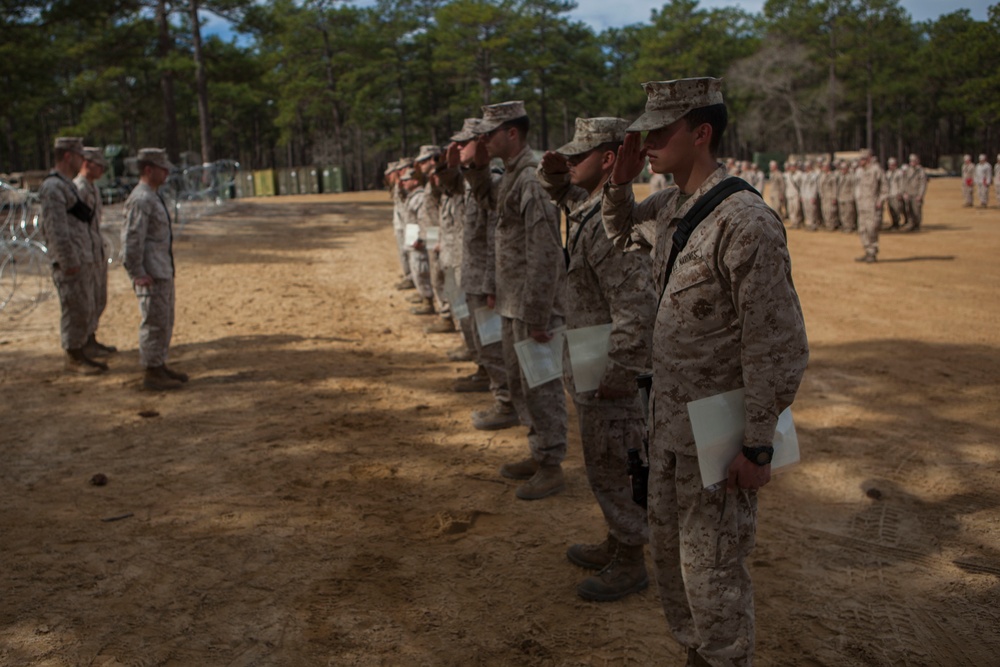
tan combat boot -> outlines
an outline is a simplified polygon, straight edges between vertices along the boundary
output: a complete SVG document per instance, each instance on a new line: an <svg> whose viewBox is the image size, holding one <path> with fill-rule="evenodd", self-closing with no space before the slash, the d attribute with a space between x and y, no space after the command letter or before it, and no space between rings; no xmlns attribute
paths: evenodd
<svg viewBox="0 0 1000 667"><path fill-rule="evenodd" d="M434 315L436 312L432 298L425 298L423 301L423 305L416 306L410 309L410 313L417 315Z"/></svg>
<svg viewBox="0 0 1000 667"><path fill-rule="evenodd" d="M84 352L88 357L93 358L105 356L108 356L117 352L117 348L116 347L103 344L96 340L96 335L91 333L84 347Z"/></svg>
<svg viewBox="0 0 1000 667"><path fill-rule="evenodd" d="M598 544L575 544L568 548L566 554L568 559L573 563L581 567L601 571L610 564L617 549L618 543L616 538L609 533L604 541Z"/></svg>
<svg viewBox="0 0 1000 667"><path fill-rule="evenodd" d="M500 469L500 473L504 478L519 480L528 480L532 478L538 470L540 466L531 456L518 462L505 464Z"/></svg>
<svg viewBox="0 0 1000 667"><path fill-rule="evenodd" d="M447 318L440 318L439 321L425 327L425 333L431 334L440 333L452 333L456 331L456 328L452 319L449 317Z"/></svg>
<svg viewBox="0 0 1000 667"><path fill-rule="evenodd" d="M164 364L162 368L165 374L169 377L182 383L187 383L189 380L189 375L185 373L180 371L176 371L170 368Z"/></svg>
<svg viewBox="0 0 1000 667"><path fill-rule="evenodd" d="M537 472L523 485L517 489L515 495L519 498L525 500L538 500L559 493L565 489L565 483L561 465L540 465Z"/></svg>
<svg viewBox="0 0 1000 667"><path fill-rule="evenodd" d="M83 348L66 349L66 357L64 363L64 368L67 372L84 375L96 375L108 371L109 367L105 364L90 358L85 353Z"/></svg>
<svg viewBox="0 0 1000 667"><path fill-rule="evenodd" d="M644 545L625 545L619 542L611 562L595 576L589 577L578 585L577 592L582 599L593 601L614 601L647 588L649 581L644 560Z"/></svg>
<svg viewBox="0 0 1000 667"><path fill-rule="evenodd" d="M476 372L467 376L461 377L454 382L452 386L452 391L459 393L472 393L489 391L490 387L490 379L483 366L479 366Z"/></svg>
<svg viewBox="0 0 1000 667"><path fill-rule="evenodd" d="M183 385L181 380L171 377L166 371L165 366L159 366L146 368L143 379L143 387L148 390L159 391L180 389Z"/></svg>
<svg viewBox="0 0 1000 667"><path fill-rule="evenodd" d="M473 361L473 354L464 344L463 346L447 351L447 357L450 361L457 362L462 362Z"/></svg>
<svg viewBox="0 0 1000 667"><path fill-rule="evenodd" d="M396 289L401 291L405 290L414 289L415 285L413 281L409 278L404 278L395 285Z"/></svg>
<svg viewBox="0 0 1000 667"><path fill-rule="evenodd" d="M493 406L487 410L473 411L472 416L474 429L488 431L501 430L521 425L521 420L512 404L495 401ZM530 458L515 464L506 464L501 469L501 474L512 479L529 479L537 469L537 465ZM518 477L512 477L504 473L504 469L513 466L518 466L527 462L532 462L533 467L522 476Z"/></svg>

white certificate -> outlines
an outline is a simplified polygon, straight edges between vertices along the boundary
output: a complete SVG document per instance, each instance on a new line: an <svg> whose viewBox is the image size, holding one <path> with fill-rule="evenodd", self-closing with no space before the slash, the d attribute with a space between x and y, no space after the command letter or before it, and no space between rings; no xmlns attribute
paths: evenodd
<svg viewBox="0 0 1000 667"><path fill-rule="evenodd" d="M727 479L729 466L740 452L744 442L745 420L744 389L739 389L690 402L687 406L695 441L703 487L707 488ZM774 470L799 461L800 451L790 406L780 414L772 445L775 449L771 467Z"/></svg>
<svg viewBox="0 0 1000 667"><path fill-rule="evenodd" d="M577 393L596 391L605 372L608 362L608 356L612 323L608 323L566 331L566 342L568 346L575 389Z"/></svg>
<svg viewBox="0 0 1000 667"><path fill-rule="evenodd" d="M419 239L420 229L419 225L414 223L406 223L404 233L404 245L408 247L412 246Z"/></svg>
<svg viewBox="0 0 1000 667"><path fill-rule="evenodd" d="M500 316L493 309L484 306L477 309L474 314L477 329L482 345L488 345L502 341L502 321Z"/></svg>
<svg viewBox="0 0 1000 667"><path fill-rule="evenodd" d="M562 376L562 361L565 327L561 327L555 331L552 339L546 343L540 343L531 338L517 342L514 346L522 372L530 389Z"/></svg>

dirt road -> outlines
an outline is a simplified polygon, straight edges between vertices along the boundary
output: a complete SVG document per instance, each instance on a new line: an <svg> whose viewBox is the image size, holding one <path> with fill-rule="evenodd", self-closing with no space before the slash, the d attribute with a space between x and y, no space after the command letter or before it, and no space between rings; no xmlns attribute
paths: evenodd
<svg viewBox="0 0 1000 667"><path fill-rule="evenodd" d="M487 396L449 393L450 381L472 368L445 360L457 336L427 336L393 284L397 278L388 200L380 193L242 201L186 227L176 243L178 304L172 363L193 376L184 391L160 394L140 391L136 346L137 306L121 269L112 274L110 303L99 334L121 349L105 377L70 377L61 372L57 304L51 299L15 319L0 314L0 665L226 665L637 666L682 664L653 589L615 604L584 603L573 592L584 572L564 559L567 544L602 538L601 518L585 481L576 428L571 431L567 492L540 502L520 502L496 469L525 452L523 428L486 435L471 428L468 413L487 404ZM803 451L803 463L780 475L762 492L759 539L753 557L760 666L996 665L1000 645L1000 210L961 209L956 179L932 181L923 234L884 234L878 265L855 264L861 246L853 234L788 232L812 349L810 366L794 409ZM94 473L107 474L107 486L90 485Z"/></svg>

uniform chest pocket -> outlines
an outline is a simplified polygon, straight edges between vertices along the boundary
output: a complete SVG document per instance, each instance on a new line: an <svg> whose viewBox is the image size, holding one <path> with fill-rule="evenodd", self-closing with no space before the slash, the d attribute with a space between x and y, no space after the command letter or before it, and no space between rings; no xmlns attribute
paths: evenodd
<svg viewBox="0 0 1000 667"><path fill-rule="evenodd" d="M682 264L681 261L687 258L681 257L673 269L668 286L668 294L675 294L710 281L714 278L712 270L702 258L696 257Z"/></svg>

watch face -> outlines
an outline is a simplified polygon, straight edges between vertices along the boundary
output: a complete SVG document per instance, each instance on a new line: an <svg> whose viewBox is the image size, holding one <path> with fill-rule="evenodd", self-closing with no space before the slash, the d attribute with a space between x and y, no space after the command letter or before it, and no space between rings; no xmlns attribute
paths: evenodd
<svg viewBox="0 0 1000 667"><path fill-rule="evenodd" d="M772 454L765 450L758 452L756 461L758 465L765 465L771 462Z"/></svg>

